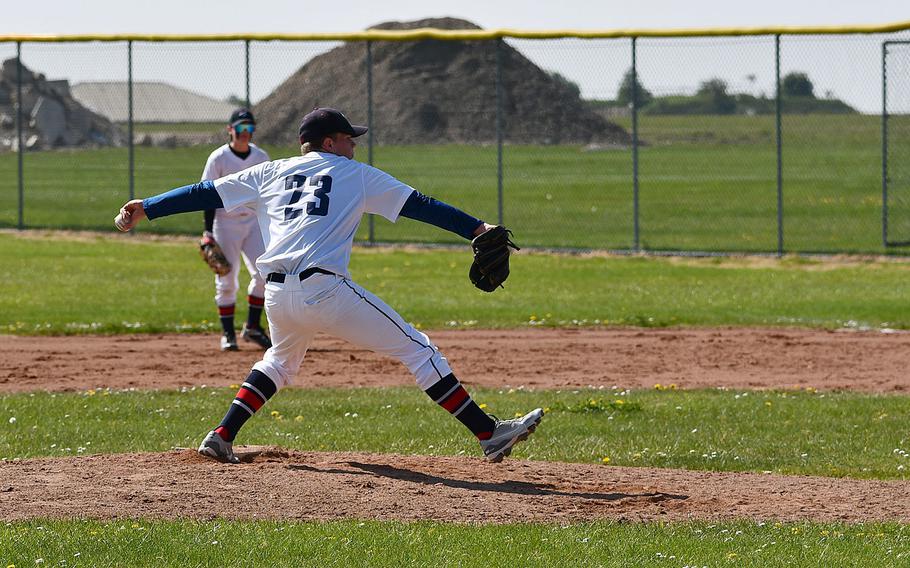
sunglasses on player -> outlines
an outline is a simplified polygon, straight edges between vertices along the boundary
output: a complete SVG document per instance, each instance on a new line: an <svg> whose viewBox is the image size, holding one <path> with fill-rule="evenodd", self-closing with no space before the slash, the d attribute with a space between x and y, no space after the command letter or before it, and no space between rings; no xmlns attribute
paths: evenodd
<svg viewBox="0 0 910 568"><path fill-rule="evenodd" d="M251 134L255 131L255 125L248 123L242 123L244 124L239 124L234 127L235 132L239 135L244 132L247 132Z"/></svg>

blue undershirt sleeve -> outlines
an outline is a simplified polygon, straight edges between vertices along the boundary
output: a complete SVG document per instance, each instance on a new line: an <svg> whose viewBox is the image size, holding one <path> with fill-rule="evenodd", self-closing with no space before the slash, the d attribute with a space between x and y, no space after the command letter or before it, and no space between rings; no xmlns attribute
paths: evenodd
<svg viewBox="0 0 910 568"><path fill-rule="evenodd" d="M147 198L143 200L143 207L149 220L179 213L212 209L223 208L223 202L216 189L213 181L208 180L174 189L162 194Z"/></svg>
<svg viewBox="0 0 910 568"><path fill-rule="evenodd" d="M452 206L414 190L403 205L399 215L424 222L452 232L470 240L477 227L484 222Z"/></svg>

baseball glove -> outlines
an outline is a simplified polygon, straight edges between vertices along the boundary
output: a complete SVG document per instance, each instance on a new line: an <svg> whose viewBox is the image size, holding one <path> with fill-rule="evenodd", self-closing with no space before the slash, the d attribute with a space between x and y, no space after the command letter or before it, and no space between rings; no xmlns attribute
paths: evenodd
<svg viewBox="0 0 910 568"><path fill-rule="evenodd" d="M210 233L205 233L200 242L200 254L203 259L216 274L220 276L224 276L231 272L232 266L225 256L223 251Z"/></svg>
<svg viewBox="0 0 910 568"><path fill-rule="evenodd" d="M510 247L516 250L521 249L510 240L512 232L502 226L497 226L472 239L472 246L474 259L469 272L469 277L474 286L486 292L493 292L496 288L500 287L510 274L509 259L511 253Z"/></svg>

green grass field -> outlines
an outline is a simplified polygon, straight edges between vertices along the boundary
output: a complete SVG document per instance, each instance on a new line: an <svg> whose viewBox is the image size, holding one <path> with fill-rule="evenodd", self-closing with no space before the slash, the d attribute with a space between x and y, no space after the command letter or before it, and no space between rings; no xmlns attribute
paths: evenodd
<svg viewBox="0 0 910 568"><path fill-rule="evenodd" d="M464 250L382 251L365 248L355 250L351 268L353 278L382 297L408 320L424 328L467 327L491 328L536 325L630 325L652 327L683 325L789 325L832 328L857 327L910 329L909 263L871 260L842 263L794 258L760 261L729 258L687 259L551 255L522 253L512 259L512 275L505 289L489 295L472 288L467 277L471 256L467 245ZM215 328L212 275L198 257L196 243L189 239L157 242L125 236L84 236L74 240L53 236L0 234L0 289L0 332L26 334L113 333L210 330Z"/></svg>
<svg viewBox="0 0 910 568"><path fill-rule="evenodd" d="M641 118L640 183L640 241L645 248L655 250L777 251L776 157L773 117L717 116L664 117L646 116ZM881 141L879 117L859 115L785 115L784 120L784 234L786 251L884 252L881 230ZM634 244L631 150L590 150L577 146L535 146L508 144L504 151L504 223L513 229L521 245L629 250ZM111 219L128 196L127 149L36 152L25 156L25 224L34 227L112 229ZM373 163L423 191L490 220L497 220L496 147L458 146L375 147ZM135 195L143 197L198 180L210 147L169 149L139 147L136 151ZM394 225L377 218L374 237L381 241L456 242L458 238L409 220ZM0 226L15 226L17 220L16 155L4 154L0 156ZM910 238L910 202L902 197L903 177L898 175L891 238ZM186 214L157 222L145 231L196 233L202 228L201 214ZM896 156L907 146L896 123L891 155ZM267 148L273 157L296 155L297 148ZM365 220L357 238L368 239L369 229ZM358 157L366 160L366 148L361 146Z"/></svg>
<svg viewBox="0 0 910 568"><path fill-rule="evenodd" d="M635 524L598 522L567 525L526 525L488 526L362 521L318 523L209 521L153 522L143 521L33 521L0 526L0 561L9 566L185 566L396 566L533 567L581 566L614 567L641 566L742 566L861 567L905 565L910 551L908 528L900 524L720 523Z"/></svg>

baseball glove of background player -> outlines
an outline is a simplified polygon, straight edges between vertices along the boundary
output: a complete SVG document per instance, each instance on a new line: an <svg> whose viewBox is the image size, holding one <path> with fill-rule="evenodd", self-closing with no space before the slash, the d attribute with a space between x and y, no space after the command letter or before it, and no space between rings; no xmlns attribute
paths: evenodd
<svg viewBox="0 0 910 568"><path fill-rule="evenodd" d="M510 239L511 231L502 226L497 226L472 239L472 245L474 259L469 272L469 277L474 286L486 292L492 292L504 282L510 274L509 259L511 253L510 247L516 250L521 250Z"/></svg>
<svg viewBox="0 0 910 568"><path fill-rule="evenodd" d="M200 254L203 259L214 272L220 276L224 276L231 272L232 266L225 256L223 251L220 246L210 234L204 234L200 242Z"/></svg>

